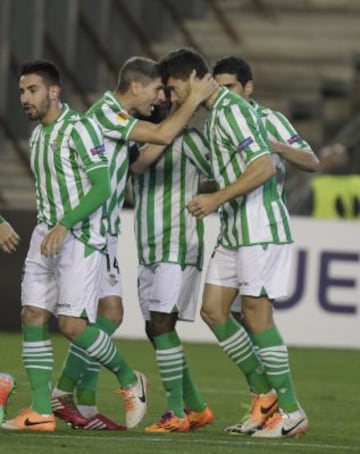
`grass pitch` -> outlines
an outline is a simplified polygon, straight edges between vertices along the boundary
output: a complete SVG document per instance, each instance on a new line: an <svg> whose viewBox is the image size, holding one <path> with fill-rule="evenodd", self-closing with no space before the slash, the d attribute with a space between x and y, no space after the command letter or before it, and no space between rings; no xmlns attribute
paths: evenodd
<svg viewBox="0 0 360 454"><path fill-rule="evenodd" d="M246 436L232 436L225 433L223 429L239 420L248 406L249 397L243 376L215 344L185 344L186 358L200 389L215 413L215 425L194 432L183 434L149 434L144 432L144 427L158 419L165 409L165 395L159 378L152 348L146 341L127 341L117 340L117 344L133 367L146 373L151 381L149 411L140 427L124 432L108 432L72 430L59 420L56 433L33 433L0 431L0 454L65 454L114 454L219 454L241 453L272 454L327 454L360 453L360 350L290 349L290 358L294 380L300 402L306 411L310 421L310 430L305 436L298 439L268 440L259 440ZM9 403L7 417L12 418L23 407L30 404L29 387L21 359L21 334L0 334L1 349L1 371L15 375L17 382L16 394ZM98 393L98 406L103 413L119 422L124 421L121 398L112 392L117 384L112 374L104 370L101 374ZM53 381L58 377L67 349L67 342L56 334L53 338L55 362Z"/></svg>

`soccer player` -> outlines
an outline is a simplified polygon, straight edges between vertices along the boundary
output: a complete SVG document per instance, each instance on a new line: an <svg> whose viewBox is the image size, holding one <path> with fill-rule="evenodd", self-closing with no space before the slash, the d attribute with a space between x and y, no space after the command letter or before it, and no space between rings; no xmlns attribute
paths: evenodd
<svg viewBox="0 0 360 454"><path fill-rule="evenodd" d="M0 215L0 249L4 252L9 254L15 251L20 241L20 237L15 231L11 225Z"/></svg>
<svg viewBox="0 0 360 454"><path fill-rule="evenodd" d="M39 124L33 131L30 141L31 165L35 180L38 217L38 223L33 232L25 264L22 293L23 359L31 388L32 400L31 408L25 408L17 417L2 424L2 428L13 430L54 431L56 427L55 418L52 412L50 384L53 364L53 356L48 327L49 315L53 312L58 318L58 325L62 334L115 374L122 389L126 410L127 425L136 425L145 414L147 401L146 393L147 381L143 374L133 371L105 332L92 324L95 320L98 302L98 291L105 259L106 241L102 221L102 207L110 193L108 169L101 132L92 120L82 117L60 101L61 84L58 70L52 63L45 61L36 61L23 65L19 82L20 101L29 120L39 120Z"/></svg>
<svg viewBox="0 0 360 454"><path fill-rule="evenodd" d="M278 189L280 194L285 198L284 191L284 186L286 170L286 162L290 163L300 170L311 172L315 172L319 170L319 161L310 146L298 133L289 121L282 113L260 105L255 102L251 97L253 93L254 87L253 77L251 67L246 61L239 57L229 56L221 59L216 62L213 68L213 74L217 82L221 85L226 87L231 91L245 98L257 112L265 128L269 145L272 152L271 156L275 167L277 171Z"/></svg>
<svg viewBox="0 0 360 454"><path fill-rule="evenodd" d="M117 261L117 239L120 232L120 213L123 205L129 165L129 141L151 142L164 145L170 143L183 127L199 105L217 86L209 74L200 81L192 76L192 90L182 108L159 124L138 120L134 115L149 116L154 106L165 99L157 62L146 58L134 57L125 62L120 70L118 82L114 92L109 91L88 110L87 116L92 118L98 125L104 137L105 152L109 162L111 192L104 215L109 219L107 266L102 280L97 324L110 336L121 323L123 313L122 294L119 269ZM89 429L116 429L116 424L98 413L95 401L97 380L100 366L75 345L71 345L61 376L53 393L53 406L56 415L75 425ZM156 159L163 149L162 145L141 154L136 166L146 165ZM77 410L74 405L73 396L74 387L77 387ZM88 423L84 422L84 417L93 419Z"/></svg>
<svg viewBox="0 0 360 454"><path fill-rule="evenodd" d="M254 85L252 71L250 65L243 59L238 57L230 56L218 60L213 68L213 75L219 84L226 87L231 91L246 99L258 113L265 128L269 145L272 152L271 157L277 172L277 184L279 193L286 202L284 186L286 171L286 162L290 163L300 170L311 172L316 172L319 168L319 161L308 143L302 138L283 114L258 104L251 98L254 89ZM242 323L243 319L240 297L237 296L231 308L232 315L237 320ZM234 433L241 433L242 421L227 428L226 431Z"/></svg>
<svg viewBox="0 0 360 454"><path fill-rule="evenodd" d="M214 418L211 410L202 397L193 379L184 355L183 346L176 330L177 320L194 321L199 290L203 257L203 221L195 219L186 209L186 203L198 193L201 174L211 179L211 169L208 160L209 150L201 134L194 129L185 128L162 153L158 160L146 169L136 161L130 166L133 173L133 189L135 204L135 230L137 245L139 266L138 273L138 290L140 306L146 325L146 332L156 351L156 359L167 398L167 409L160 420L144 429L148 432L187 432L212 423ZM178 107L176 98L172 96L173 108Z"/></svg>
<svg viewBox="0 0 360 454"><path fill-rule="evenodd" d="M210 213L219 210L220 216L220 233L217 245L208 266L201 313L202 317L214 334L224 352L243 371L255 394L248 420L243 422L243 430L255 437L274 437L297 436L308 429L308 420L297 399L291 377L287 349L273 319L272 300L286 294L289 275L292 239L287 210L283 200L277 189L276 173L266 141L266 132L256 112L246 100L232 93L225 87L221 87L203 103L209 111L207 138L210 145L212 170L219 189L214 193L197 195L188 205L189 210L197 219L202 219ZM169 54L161 63L161 71L168 88L180 99L187 95L189 74L195 70L199 78L209 67L200 54L190 49L180 49ZM247 332L230 314L231 304L239 291L241 297L245 324L253 334L251 339ZM261 360L254 354L254 344L258 347Z"/></svg>

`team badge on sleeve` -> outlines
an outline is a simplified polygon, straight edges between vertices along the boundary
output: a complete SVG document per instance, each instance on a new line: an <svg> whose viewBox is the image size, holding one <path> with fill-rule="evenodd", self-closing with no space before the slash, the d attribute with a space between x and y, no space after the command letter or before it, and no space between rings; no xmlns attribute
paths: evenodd
<svg viewBox="0 0 360 454"><path fill-rule="evenodd" d="M96 147L90 149L90 151L91 155L95 156L96 155L101 154L105 152L105 149L104 144L102 144L95 146Z"/></svg>
<svg viewBox="0 0 360 454"><path fill-rule="evenodd" d="M117 116L118 121L122 126L126 125L129 121L131 117L126 113L124 112L120 112Z"/></svg>
<svg viewBox="0 0 360 454"><path fill-rule="evenodd" d="M240 151L245 149L253 143L253 138L249 136L240 142L238 148Z"/></svg>
<svg viewBox="0 0 360 454"><path fill-rule="evenodd" d="M301 139L300 135L297 134L293 136L288 139L288 142L290 145L296 142L299 142Z"/></svg>

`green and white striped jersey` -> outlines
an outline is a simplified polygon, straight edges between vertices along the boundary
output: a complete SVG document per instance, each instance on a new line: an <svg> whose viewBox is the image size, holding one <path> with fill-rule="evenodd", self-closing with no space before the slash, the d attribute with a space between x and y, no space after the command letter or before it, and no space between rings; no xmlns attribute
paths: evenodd
<svg viewBox="0 0 360 454"><path fill-rule="evenodd" d="M311 147L298 133L286 117L280 112L271 110L271 109L258 104L254 101L250 100L251 105L254 107L260 117L263 124L266 130L268 140L277 141L283 143L298 149L307 150L311 153ZM277 186L280 195L285 199L284 188L286 172L286 162L278 153L272 153L272 159L277 171Z"/></svg>
<svg viewBox="0 0 360 454"><path fill-rule="evenodd" d="M187 203L198 193L200 176L202 174L209 178L211 177L211 168L208 160L209 154L209 149L202 135L194 129L185 129L165 151L161 157L143 175L132 175L135 204L135 230L137 243L139 263L143 265L151 265L161 262L177 263L183 266L192 265L201 270L203 259L203 222L190 215L186 207Z"/></svg>
<svg viewBox="0 0 360 454"><path fill-rule="evenodd" d="M45 125L39 124L34 130L30 139L30 154L31 168L35 178L37 208L38 214L38 222L44 222L50 227L56 225L67 213L78 205L81 199L91 189L91 184L87 175L90 172L101 167L107 167L107 161L104 155L104 148L101 133L94 122L71 110L64 104L60 115L53 123ZM102 215L102 208L100 207L86 219L74 225L71 230L74 236L86 244L100 250L104 249L106 245L101 219Z"/></svg>
<svg viewBox="0 0 360 454"><path fill-rule="evenodd" d="M95 103L85 114L96 121L101 130L103 135L106 155L109 162L109 169L111 190L111 194L106 207L106 214L109 224L109 233L117 236L120 232L120 214L124 201L125 197L129 163L129 157L128 148L129 144L128 139L130 133L138 120L128 114L122 107L112 92L107 91L102 98Z"/></svg>
<svg viewBox="0 0 360 454"><path fill-rule="evenodd" d="M255 109L244 99L222 87L210 111L206 129L211 150L211 162L213 175L220 188L224 188L237 180L254 160L264 155L270 154L267 142L265 129ZM244 196L233 199L221 206L219 210L220 214L221 229L219 239L220 243L227 248L235 249L241 246L272 243L279 244L292 242L288 213L285 205L277 189L275 176L262 185Z"/></svg>

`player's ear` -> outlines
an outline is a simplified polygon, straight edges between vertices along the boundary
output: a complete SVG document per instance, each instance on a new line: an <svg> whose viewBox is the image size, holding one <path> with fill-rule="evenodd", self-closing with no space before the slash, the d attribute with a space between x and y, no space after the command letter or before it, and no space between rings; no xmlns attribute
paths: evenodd
<svg viewBox="0 0 360 454"><path fill-rule="evenodd" d="M131 92L134 96L138 96L141 91L141 88L144 86L138 81L132 81L130 84L130 88Z"/></svg>
<svg viewBox="0 0 360 454"><path fill-rule="evenodd" d="M252 80L249 80L245 85L244 89L245 95L246 97L250 97L252 95L254 87L254 84Z"/></svg>
<svg viewBox="0 0 360 454"><path fill-rule="evenodd" d="M54 85L52 85L49 91L50 99L54 100L59 98L61 89L60 86Z"/></svg>

